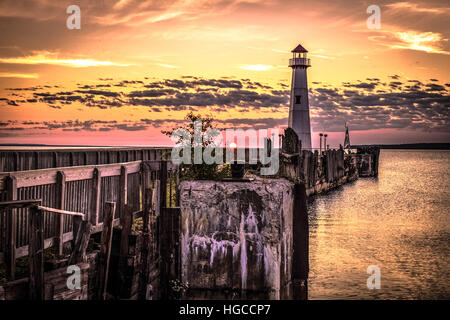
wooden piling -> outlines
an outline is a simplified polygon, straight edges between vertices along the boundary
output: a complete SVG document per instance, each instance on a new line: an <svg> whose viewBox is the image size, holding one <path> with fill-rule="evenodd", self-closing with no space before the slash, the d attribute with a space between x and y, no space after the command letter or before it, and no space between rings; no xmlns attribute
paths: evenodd
<svg viewBox="0 0 450 320"><path fill-rule="evenodd" d="M98 220L100 207L101 189L101 173L98 169L98 168L93 169L92 187L91 191L92 197L89 216L90 223L94 226L98 224Z"/></svg>
<svg viewBox="0 0 450 320"><path fill-rule="evenodd" d="M29 237L30 235L29 254L29 300L44 300L44 266L43 262L44 240L44 222L43 213L36 207L31 207L30 210Z"/></svg>
<svg viewBox="0 0 450 320"><path fill-rule="evenodd" d="M139 286L139 299L142 300L146 299L147 286L149 282L149 266L150 262L149 260L150 232L150 215L152 208L153 189L148 188L144 190L144 199L143 218L143 228L142 232L143 238L143 242L141 256L141 270Z"/></svg>
<svg viewBox="0 0 450 320"><path fill-rule="evenodd" d="M123 220L121 236L119 255L118 273L119 277L119 289L116 296L120 297L123 296L123 289L125 289L126 277L126 272L127 262L129 251L129 236L131 233L132 228L133 216L132 207L129 205L125 205L123 209L124 209L123 216L122 220Z"/></svg>
<svg viewBox="0 0 450 320"><path fill-rule="evenodd" d="M13 155L13 161L14 161L13 165L14 171L18 171L21 167L19 163L19 154L18 152L14 152Z"/></svg>
<svg viewBox="0 0 450 320"><path fill-rule="evenodd" d="M380 148L376 148L373 154L374 156L374 163L373 165L374 177L378 177L379 158L380 154Z"/></svg>
<svg viewBox="0 0 450 320"><path fill-rule="evenodd" d="M39 152L34 152L33 163L32 168L29 169L39 169L41 168L40 163L41 153Z"/></svg>
<svg viewBox="0 0 450 320"><path fill-rule="evenodd" d="M161 295L162 299L170 299L170 280L178 279L180 275L180 247L179 243L180 229L180 208L176 207L174 208L162 208L160 234L160 255L161 259L160 266L160 277Z"/></svg>
<svg viewBox="0 0 450 320"><path fill-rule="evenodd" d="M160 161L160 171L159 175L160 185L160 194L159 199L160 197L160 203L159 203L161 208L165 208L167 205L166 206L167 200L167 190L166 192L167 186L167 163L166 161L162 161L161 163Z"/></svg>
<svg viewBox="0 0 450 320"><path fill-rule="evenodd" d="M82 218L79 216L73 216L74 230L74 244L72 252L69 259L69 265L78 264L76 263L84 262L86 258L86 251L89 243L91 224L89 221L82 221Z"/></svg>
<svg viewBox="0 0 450 320"><path fill-rule="evenodd" d="M162 209L161 202L161 181L159 180L155 180L154 185L153 198L152 203L154 203L155 213L155 214L157 217L161 215L161 207Z"/></svg>
<svg viewBox="0 0 450 320"><path fill-rule="evenodd" d="M103 230L101 236L101 240L99 257L98 268L98 299L102 300L106 300L107 285L111 250L113 230L113 222L116 209L116 205L115 202L106 202L105 206L103 224Z"/></svg>
<svg viewBox="0 0 450 320"><path fill-rule="evenodd" d="M16 232L17 218L15 209L8 209L6 213L7 223L7 227L5 253L5 257L7 269L7 275L9 280L15 280L16 264ZM17 200L17 179L13 176L7 176L5 180L5 185L7 193L7 200L10 201Z"/></svg>
<svg viewBox="0 0 450 320"><path fill-rule="evenodd" d="M56 177L56 188L55 192L56 194L56 208L59 209L64 210L65 203L66 183L66 177L63 171L58 171ZM63 247L64 239L63 241L64 229L64 215L60 215L55 219L57 226L56 226L58 241L58 254L61 256L63 253Z"/></svg>
<svg viewBox="0 0 450 320"><path fill-rule="evenodd" d="M1 286L0 287L0 301L6 300L6 296L4 288Z"/></svg>
<svg viewBox="0 0 450 320"><path fill-rule="evenodd" d="M59 154L57 152L53 152L53 166L54 168L59 167Z"/></svg>
<svg viewBox="0 0 450 320"><path fill-rule="evenodd" d="M119 208L120 220L122 226L124 223L123 218L125 207L127 203L127 169L125 166L121 166L120 173L120 187L119 204Z"/></svg>

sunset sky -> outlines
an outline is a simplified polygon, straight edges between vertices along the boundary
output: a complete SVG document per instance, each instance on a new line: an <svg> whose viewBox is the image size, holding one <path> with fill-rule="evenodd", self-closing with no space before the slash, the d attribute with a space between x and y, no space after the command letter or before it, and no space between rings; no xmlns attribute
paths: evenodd
<svg viewBox="0 0 450 320"><path fill-rule="evenodd" d="M287 66L291 51L299 42L309 51L312 67L308 69L313 146L318 147L318 132L328 132L332 148L343 142L345 121L350 126L351 144L435 142L450 142L449 114L450 102L450 1L395 1L201 0L174 1L170 0L139 1L129 0L65 1L43 0L36 1L14 0L0 0L0 143L21 143L71 145L168 145L172 143L160 130L179 125L188 111L212 114L221 128L285 128L287 124L291 69ZM70 30L66 27L67 7L75 4L81 8L81 30ZM369 29L366 24L368 6L373 4L381 7L381 29Z"/></svg>

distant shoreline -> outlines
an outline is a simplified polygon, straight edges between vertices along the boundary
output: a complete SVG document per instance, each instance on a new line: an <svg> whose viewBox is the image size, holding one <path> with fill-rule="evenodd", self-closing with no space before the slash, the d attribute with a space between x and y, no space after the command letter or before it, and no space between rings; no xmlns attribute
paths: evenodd
<svg viewBox="0 0 450 320"><path fill-rule="evenodd" d="M363 147L378 147L381 149L393 149L428 150L450 150L450 143L415 143L413 144L382 144L360 145L352 145L351 148L355 149ZM76 145L57 145L35 144L0 144L1 148L9 147L14 148L14 147L25 148L47 148L45 147L52 148L171 148L171 146L108 146Z"/></svg>
<svg viewBox="0 0 450 320"><path fill-rule="evenodd" d="M401 149L420 150L418 149L425 150L450 150L450 143L416 143L414 144L390 144L388 145L384 144L362 145L352 145L351 147L354 149L362 147L378 147L381 149Z"/></svg>
<svg viewBox="0 0 450 320"><path fill-rule="evenodd" d="M15 147L20 148L73 148L78 148L82 149L93 148L171 148L171 146L155 145L150 146L148 145L132 145L124 146L92 145L58 145L36 144L0 144L0 148L10 147L13 148Z"/></svg>

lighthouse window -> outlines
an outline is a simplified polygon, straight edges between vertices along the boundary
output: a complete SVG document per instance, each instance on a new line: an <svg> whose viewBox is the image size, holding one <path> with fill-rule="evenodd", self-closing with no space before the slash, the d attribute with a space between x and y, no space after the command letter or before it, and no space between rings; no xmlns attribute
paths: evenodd
<svg viewBox="0 0 450 320"><path fill-rule="evenodd" d="M295 104L301 104L301 97L302 96L299 95L295 96Z"/></svg>

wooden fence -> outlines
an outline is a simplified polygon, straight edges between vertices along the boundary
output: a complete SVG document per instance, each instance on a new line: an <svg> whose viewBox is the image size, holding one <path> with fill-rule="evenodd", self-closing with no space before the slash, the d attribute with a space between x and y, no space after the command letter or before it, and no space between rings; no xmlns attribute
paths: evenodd
<svg viewBox="0 0 450 320"><path fill-rule="evenodd" d="M117 209L114 224L118 226L126 205L130 206L135 215L139 215L143 207L143 191L159 182L161 193L158 208L175 207L178 202L177 190L176 186L178 182L178 169L170 162L159 160L155 161L136 161L113 164L78 166L0 173L0 201L40 199L42 206L57 209L84 214L92 226L91 233L102 231L104 206L106 202L117 202ZM10 208L0 214L0 263L6 263L8 272L8 278L13 281L16 271L16 259L28 255L30 212L29 208ZM63 250L63 243L73 240L73 217L69 215L56 215L51 212L45 212L43 220L44 248L56 247L61 255Z"/></svg>
<svg viewBox="0 0 450 320"><path fill-rule="evenodd" d="M128 162L137 161L158 161L166 158L167 154L170 154L170 148L164 147L135 147L75 148L69 148L31 148L23 149L13 148L6 150L0 150L0 172L21 171L73 166L96 165Z"/></svg>

